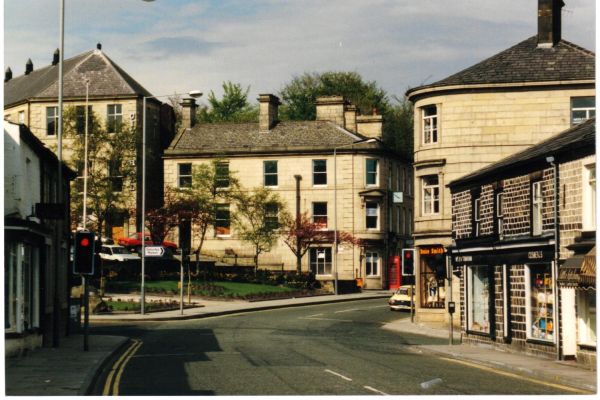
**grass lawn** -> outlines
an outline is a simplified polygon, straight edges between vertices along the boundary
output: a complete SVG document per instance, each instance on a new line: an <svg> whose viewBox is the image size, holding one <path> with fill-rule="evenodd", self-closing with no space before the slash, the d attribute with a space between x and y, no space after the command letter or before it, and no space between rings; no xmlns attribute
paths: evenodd
<svg viewBox="0 0 600 400"><path fill-rule="evenodd" d="M232 294L242 296L255 293L272 293L289 292L294 290L293 288L247 283L231 282L216 282L192 281L192 285L211 285L223 287L224 290L215 292L226 296ZM178 281L147 281L144 286L148 292L160 292L164 291L171 292L175 289L178 293ZM141 282L122 281L124 282L106 282L106 291L114 291L119 293L128 292L139 291ZM210 290L193 289L193 294L210 294ZM184 293L187 293L187 280L184 283Z"/></svg>

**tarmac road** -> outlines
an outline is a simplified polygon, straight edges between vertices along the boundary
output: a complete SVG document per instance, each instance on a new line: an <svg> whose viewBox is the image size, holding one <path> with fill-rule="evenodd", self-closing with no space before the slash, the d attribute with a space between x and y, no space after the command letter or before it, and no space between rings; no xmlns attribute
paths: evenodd
<svg viewBox="0 0 600 400"><path fill-rule="evenodd" d="M94 395L378 395L537 394L573 394L558 387L524 378L517 378L434 355L419 353L414 346L428 344L445 344L446 340L380 329L382 324L409 317L409 313L389 311L386 298L262 311L196 320L92 325L91 334L127 335L133 339L104 371L93 391Z"/></svg>

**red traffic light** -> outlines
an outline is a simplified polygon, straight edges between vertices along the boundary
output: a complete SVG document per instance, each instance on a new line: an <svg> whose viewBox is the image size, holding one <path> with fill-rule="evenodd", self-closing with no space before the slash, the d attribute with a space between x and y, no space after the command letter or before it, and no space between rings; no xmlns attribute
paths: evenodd
<svg viewBox="0 0 600 400"><path fill-rule="evenodd" d="M87 238L83 238L80 243L83 246L88 246L89 244L89 240Z"/></svg>
<svg viewBox="0 0 600 400"><path fill-rule="evenodd" d="M406 258L411 258L411 253L410 252L406 252L405 255Z"/></svg>

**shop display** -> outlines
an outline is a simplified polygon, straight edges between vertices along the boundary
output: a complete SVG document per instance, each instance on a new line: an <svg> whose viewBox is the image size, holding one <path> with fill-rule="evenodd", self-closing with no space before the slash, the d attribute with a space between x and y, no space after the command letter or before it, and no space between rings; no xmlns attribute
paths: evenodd
<svg viewBox="0 0 600 400"><path fill-rule="evenodd" d="M532 319L531 336L534 339L554 341L554 311L553 296L552 277L549 266L538 266L530 269L532 286L531 289L531 315Z"/></svg>
<svg viewBox="0 0 600 400"><path fill-rule="evenodd" d="M469 330L486 333L490 333L490 313L489 306L490 302L488 266L473 266L469 268L470 306L469 309Z"/></svg>

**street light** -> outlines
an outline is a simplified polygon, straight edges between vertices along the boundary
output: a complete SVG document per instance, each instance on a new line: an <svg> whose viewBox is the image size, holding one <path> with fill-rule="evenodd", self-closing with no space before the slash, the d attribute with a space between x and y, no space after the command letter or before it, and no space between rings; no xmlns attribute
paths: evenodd
<svg viewBox="0 0 600 400"><path fill-rule="evenodd" d="M142 213L141 236L141 259L142 263L141 274L141 314L145 315L145 231L146 193L146 107L147 99L152 98L181 95L187 95L193 98L199 98L204 94L198 90L194 90L186 93L178 93L154 96L147 96L143 98L143 112L142 116L143 120L143 128L142 171Z"/></svg>
<svg viewBox="0 0 600 400"><path fill-rule="evenodd" d="M334 148L334 294L338 296L338 278L337 263L338 243L337 220L337 161L336 157L338 149L353 146L356 144L365 143L372 143L378 140L371 138L356 141L350 144L341 146Z"/></svg>
<svg viewBox="0 0 600 400"><path fill-rule="evenodd" d="M86 95L85 118L85 137L84 160L84 188L83 211L83 230L86 230L87 208L87 193L88 171L88 140L89 104L89 78L85 78L86 86Z"/></svg>

